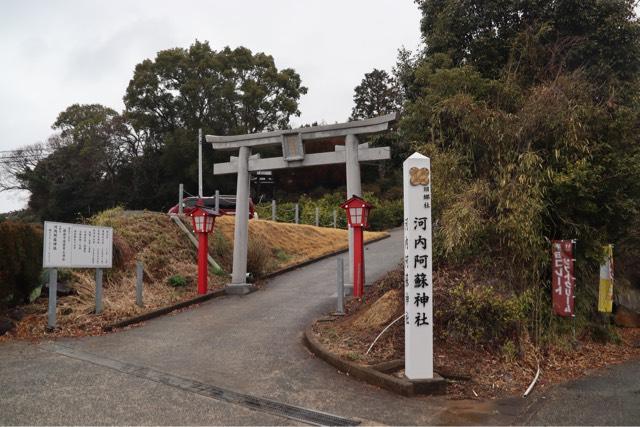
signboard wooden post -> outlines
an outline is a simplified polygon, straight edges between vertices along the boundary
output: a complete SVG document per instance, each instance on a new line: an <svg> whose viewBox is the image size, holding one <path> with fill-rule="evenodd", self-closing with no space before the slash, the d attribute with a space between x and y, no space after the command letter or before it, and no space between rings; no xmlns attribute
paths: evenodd
<svg viewBox="0 0 640 427"><path fill-rule="evenodd" d="M405 376L411 380L420 380L433 379L433 312L432 289L432 235L430 158L414 152L403 164L404 214L404 278L405 300Z"/></svg>
<svg viewBox="0 0 640 427"><path fill-rule="evenodd" d="M57 268L96 268L96 314L102 310L102 268L112 268L112 251L113 229L108 227L101 227L45 221L44 225L43 268L49 268L49 301L48 328L53 329L56 325Z"/></svg>

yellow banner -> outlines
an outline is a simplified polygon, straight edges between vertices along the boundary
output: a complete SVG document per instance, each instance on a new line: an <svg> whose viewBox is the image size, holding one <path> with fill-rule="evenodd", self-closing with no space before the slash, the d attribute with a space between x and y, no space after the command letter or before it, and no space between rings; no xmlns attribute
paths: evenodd
<svg viewBox="0 0 640 427"><path fill-rule="evenodd" d="M607 245L603 247L606 258L604 263L600 266L600 279L599 288L598 307L598 311L608 313L612 312L614 278L613 255L613 245Z"/></svg>

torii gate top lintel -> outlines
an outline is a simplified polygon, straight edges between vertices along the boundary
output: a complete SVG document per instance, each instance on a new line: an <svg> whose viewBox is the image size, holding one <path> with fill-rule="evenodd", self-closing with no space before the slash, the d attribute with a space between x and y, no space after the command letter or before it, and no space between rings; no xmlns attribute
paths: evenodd
<svg viewBox="0 0 640 427"><path fill-rule="evenodd" d="M300 135L302 140L311 140L326 139L349 135L349 134L356 135L378 133L389 129L390 124L397 121L399 117L399 113L393 113L368 119L335 124L307 127L250 134L229 136L224 136L206 135L206 141L212 144L214 150L236 150L243 146L250 147L274 145L280 145L282 141L283 136L296 135Z"/></svg>

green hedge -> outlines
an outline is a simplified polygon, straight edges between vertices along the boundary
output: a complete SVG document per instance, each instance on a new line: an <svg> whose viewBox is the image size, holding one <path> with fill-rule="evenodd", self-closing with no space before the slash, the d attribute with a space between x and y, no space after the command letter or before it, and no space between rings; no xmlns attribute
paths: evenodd
<svg viewBox="0 0 640 427"><path fill-rule="evenodd" d="M319 222L322 227L333 227L333 211L337 210L337 228L346 228L347 224L345 212L338 206L346 200L344 194L337 193L328 193L318 199L312 199L307 196L303 196L298 200L299 208L300 224L306 224L315 225L315 217L316 207L319 207ZM375 206L370 215L369 230L384 230L402 225L403 215L403 203L401 199L393 200L380 200L371 193L365 193L363 198ZM293 223L295 216L295 202L277 202L277 221ZM272 219L271 202L266 202L257 205L256 209L260 219Z"/></svg>
<svg viewBox="0 0 640 427"><path fill-rule="evenodd" d="M38 225L8 221L2 221L0 225L0 306L11 306L28 301L30 295L40 284L40 279L42 268L42 247L43 233L42 228Z"/></svg>

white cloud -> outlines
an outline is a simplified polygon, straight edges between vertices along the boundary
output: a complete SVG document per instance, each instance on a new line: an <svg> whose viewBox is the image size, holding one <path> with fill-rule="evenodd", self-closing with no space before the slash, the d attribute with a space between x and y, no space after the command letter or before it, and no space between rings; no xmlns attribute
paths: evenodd
<svg viewBox="0 0 640 427"><path fill-rule="evenodd" d="M419 44L419 12L413 0L337 0L311 1L303 0L183 1L154 0L94 2L71 0L56 2L29 0L5 0L0 9L0 47L4 63L0 71L0 150L7 150L46 139L52 132L50 128L58 113L73 103L100 103L119 110L123 108L122 97L136 65L146 58L153 58L157 51L174 47L188 47L195 39L208 40L214 49L241 45L273 55L279 67L290 67L299 72L309 92L301 101L302 117L294 119L294 124L322 121L330 122L346 120L351 110L353 89L372 67L390 69L395 62L396 52L402 45L412 48ZM17 205L0 192L0 212L14 209Z"/></svg>

